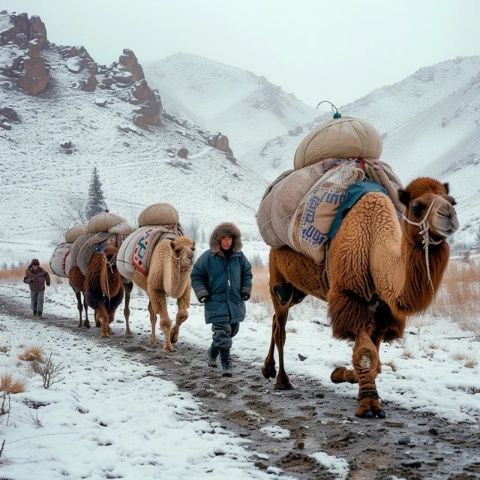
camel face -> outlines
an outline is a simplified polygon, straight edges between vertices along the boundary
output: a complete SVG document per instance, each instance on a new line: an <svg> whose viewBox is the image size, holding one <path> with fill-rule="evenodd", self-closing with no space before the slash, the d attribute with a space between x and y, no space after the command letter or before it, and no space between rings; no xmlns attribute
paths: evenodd
<svg viewBox="0 0 480 480"><path fill-rule="evenodd" d="M414 181L404 190L399 190L399 198L406 207L405 216L408 223L406 226L406 231L413 243L418 243L422 236L427 230L430 237L435 240L439 240L444 239L450 236L458 229L459 225L457 215L454 206L456 202L449 194L448 184L444 184L432 179L421 178Z"/></svg>
<svg viewBox="0 0 480 480"><path fill-rule="evenodd" d="M171 242L173 253L175 258L179 259L180 265L181 270L186 270L192 268L194 261L195 242L187 237L183 236L178 238Z"/></svg>

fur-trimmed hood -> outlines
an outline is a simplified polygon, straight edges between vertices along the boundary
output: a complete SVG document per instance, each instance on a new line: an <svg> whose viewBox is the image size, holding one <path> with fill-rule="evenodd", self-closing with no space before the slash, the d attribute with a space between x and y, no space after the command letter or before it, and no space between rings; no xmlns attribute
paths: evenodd
<svg viewBox="0 0 480 480"><path fill-rule="evenodd" d="M232 237L232 251L235 253L240 252L242 248L241 235L239 228L231 222L224 222L216 227L213 231L210 238L210 248L212 253L216 254L220 252L220 241L222 237L227 235Z"/></svg>

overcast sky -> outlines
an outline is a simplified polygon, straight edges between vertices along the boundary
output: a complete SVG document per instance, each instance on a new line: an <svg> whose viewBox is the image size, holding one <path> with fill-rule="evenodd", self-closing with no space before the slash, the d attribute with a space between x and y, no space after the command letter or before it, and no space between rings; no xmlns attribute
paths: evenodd
<svg viewBox="0 0 480 480"><path fill-rule="evenodd" d="M262 75L308 104L315 105L319 100L328 99L339 105L355 100L376 88L402 80L419 68L459 56L480 55L480 0L156 0L1 0L0 7L13 11L40 15L45 23L49 40L62 45L84 45L98 63L109 64L117 59L123 48L132 48L141 62L154 61L180 51L196 54Z"/></svg>

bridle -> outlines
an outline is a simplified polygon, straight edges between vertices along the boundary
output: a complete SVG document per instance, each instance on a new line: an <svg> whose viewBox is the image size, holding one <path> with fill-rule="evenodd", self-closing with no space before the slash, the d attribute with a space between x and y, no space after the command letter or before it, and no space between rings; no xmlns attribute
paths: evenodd
<svg viewBox="0 0 480 480"><path fill-rule="evenodd" d="M445 238L438 241L433 240L430 235L429 230L430 226L428 221L428 217L438 197L435 197L432 202L430 206L424 216L419 222L415 222L409 219L403 213L402 216L403 220L407 222L408 224L416 226L419 228L419 233L422 238L422 243L425 254L425 258L428 278L430 285L434 292L434 288L430 273L429 264L429 245L438 245L445 241Z"/></svg>

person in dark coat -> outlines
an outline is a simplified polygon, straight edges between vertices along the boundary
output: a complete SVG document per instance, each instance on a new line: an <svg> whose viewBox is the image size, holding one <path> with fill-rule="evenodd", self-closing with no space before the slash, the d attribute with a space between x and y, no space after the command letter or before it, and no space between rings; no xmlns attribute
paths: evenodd
<svg viewBox="0 0 480 480"><path fill-rule="evenodd" d="M33 315L41 318L43 314L45 283L48 287L50 284L50 277L47 271L46 271L41 267L38 259L33 259L30 264L25 273L24 282L29 285L31 298L31 307L33 311Z"/></svg>
<svg viewBox="0 0 480 480"><path fill-rule="evenodd" d="M199 301L205 305L205 320L207 324L211 324L213 333L211 346L208 350L208 366L217 368L217 358L220 354L222 369L222 376L232 376L231 369L230 351L232 344L232 339L238 332L240 322L244 320L246 312L245 302L250 298L252 283L251 264L241 250L242 246L240 230L232 223L222 223L215 228L211 235L210 242L210 249L204 252L194 264L191 275L192 287Z"/></svg>

